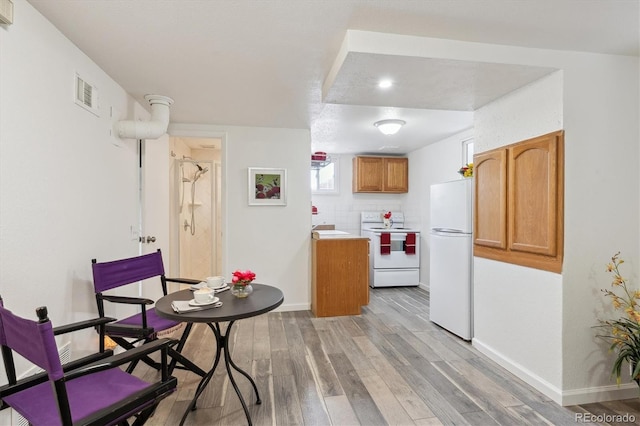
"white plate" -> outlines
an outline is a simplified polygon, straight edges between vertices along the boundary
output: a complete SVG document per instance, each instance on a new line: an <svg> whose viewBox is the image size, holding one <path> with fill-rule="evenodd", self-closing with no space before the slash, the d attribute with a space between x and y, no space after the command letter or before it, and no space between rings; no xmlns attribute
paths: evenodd
<svg viewBox="0 0 640 426"><path fill-rule="evenodd" d="M198 302L194 299L190 300L189 303L190 306L207 306L218 302L219 300L219 298L218 297L214 297L212 301L203 303Z"/></svg>

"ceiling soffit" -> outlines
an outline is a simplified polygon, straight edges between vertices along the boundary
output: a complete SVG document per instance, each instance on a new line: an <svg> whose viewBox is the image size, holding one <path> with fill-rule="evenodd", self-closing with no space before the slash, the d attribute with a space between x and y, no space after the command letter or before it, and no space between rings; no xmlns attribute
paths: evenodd
<svg viewBox="0 0 640 426"><path fill-rule="evenodd" d="M438 109L452 111L473 111L557 70L552 68L509 64L488 63L448 59L439 59L356 52L348 52L324 98L325 103L421 109ZM379 90L377 85L381 78L390 78L394 83L390 90Z"/></svg>

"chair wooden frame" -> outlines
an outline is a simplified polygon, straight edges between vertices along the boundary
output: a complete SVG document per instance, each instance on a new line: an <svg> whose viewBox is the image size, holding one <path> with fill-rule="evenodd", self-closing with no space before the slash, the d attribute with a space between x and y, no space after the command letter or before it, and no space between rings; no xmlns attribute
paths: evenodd
<svg viewBox="0 0 640 426"><path fill-rule="evenodd" d="M168 374L168 348L177 343L176 339L160 339L117 355L108 350L62 365L59 360L54 336L92 327L102 328L113 318L99 318L53 328L47 316L47 307L41 307L36 310L38 321L27 320L17 316L4 308L0 297L0 343L8 384L0 387L1 409L12 407L32 424L40 423L70 425L93 425L128 424L127 419L135 418L134 425L142 425L151 416L160 401L176 389L177 379ZM161 377L157 382L147 383L122 371L118 367L157 351L161 352ZM14 359L14 351L45 371L17 381ZM108 398L96 398L89 408L83 407L83 401L77 397L85 392L87 382L92 389L92 396L102 394ZM95 374L102 378L108 378L109 388L100 388L105 383L96 378L94 383L89 379L80 379ZM119 385L119 379L128 378L126 387ZM54 419L57 413L60 419ZM46 386L48 380L52 385ZM136 383L135 389L131 383Z"/></svg>
<svg viewBox="0 0 640 426"><path fill-rule="evenodd" d="M184 284L198 284L199 280L180 278L169 278L165 276L162 260L161 249L156 252L130 258L98 263L96 259L92 259L92 266L94 278L94 287L99 316L105 318L105 302L139 306L140 314L116 321L105 325L105 334L126 350L130 350L140 343L147 343L157 339L157 333L181 323L175 321L167 328L157 329L151 324L152 318L156 318L153 300L145 298L122 296L108 295L103 292L112 289L151 278L159 277L161 283L163 295L167 296L168 292L167 282L172 282ZM187 358L181 353L190 334L193 324L187 323L176 347L169 347L169 355L172 359L169 366L169 373L172 374L174 368L189 370L203 377L207 373ZM140 359L154 369L159 369L160 365L148 356ZM137 365L137 361L128 366L127 372L132 372ZM163 320L163 324L167 325L168 320Z"/></svg>

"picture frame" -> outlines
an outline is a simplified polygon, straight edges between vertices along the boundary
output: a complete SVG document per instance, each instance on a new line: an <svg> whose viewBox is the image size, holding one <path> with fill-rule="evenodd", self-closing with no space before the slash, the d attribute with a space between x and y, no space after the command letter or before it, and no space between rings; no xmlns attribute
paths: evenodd
<svg viewBox="0 0 640 426"><path fill-rule="evenodd" d="M248 204L251 206L282 206L286 205L287 196L286 189L286 169L282 168L268 168L248 167Z"/></svg>

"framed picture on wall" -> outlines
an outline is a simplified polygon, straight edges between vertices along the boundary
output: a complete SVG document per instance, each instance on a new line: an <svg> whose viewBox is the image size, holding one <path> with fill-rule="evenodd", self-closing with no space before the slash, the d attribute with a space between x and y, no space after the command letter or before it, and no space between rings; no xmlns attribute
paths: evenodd
<svg viewBox="0 0 640 426"><path fill-rule="evenodd" d="M286 205L286 169L278 168L264 168L248 167L248 204L252 206L259 206L263 205L272 206L281 206Z"/></svg>

